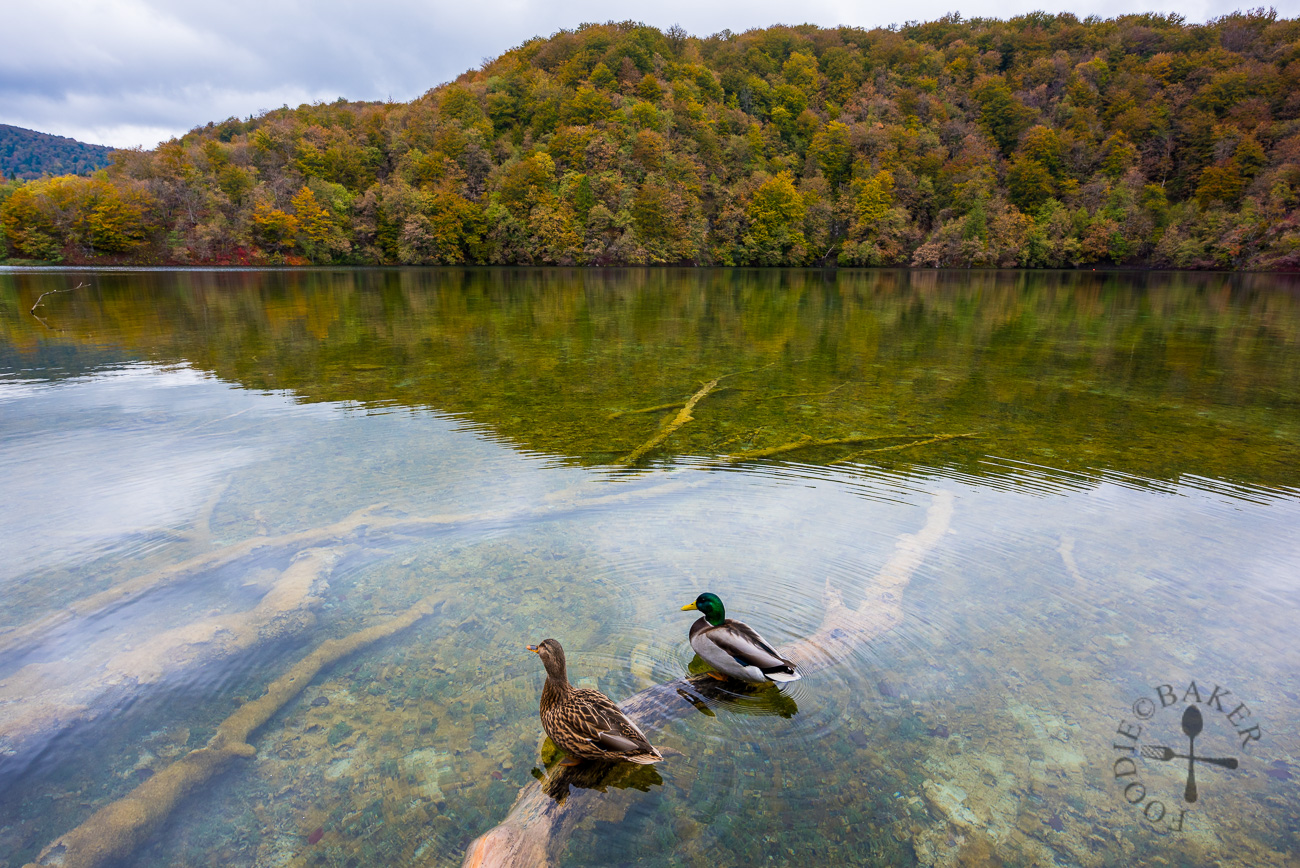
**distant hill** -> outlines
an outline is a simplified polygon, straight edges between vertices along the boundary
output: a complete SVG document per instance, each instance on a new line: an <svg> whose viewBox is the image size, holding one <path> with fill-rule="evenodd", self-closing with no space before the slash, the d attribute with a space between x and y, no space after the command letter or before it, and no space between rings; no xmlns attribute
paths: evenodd
<svg viewBox="0 0 1300 868"><path fill-rule="evenodd" d="M37 179L45 175L87 174L110 164L113 148L85 143L69 138L0 124L0 174L5 178Z"/></svg>

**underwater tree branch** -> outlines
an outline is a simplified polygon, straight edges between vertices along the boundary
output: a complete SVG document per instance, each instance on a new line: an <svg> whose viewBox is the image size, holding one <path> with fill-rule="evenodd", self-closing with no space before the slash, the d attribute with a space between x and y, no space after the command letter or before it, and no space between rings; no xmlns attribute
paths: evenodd
<svg viewBox="0 0 1300 868"><path fill-rule="evenodd" d="M676 401L648 407L629 410L617 411L608 414L607 420L613 420L626 415L630 415L657 412L684 407L685 401Z"/></svg>
<svg viewBox="0 0 1300 868"><path fill-rule="evenodd" d="M676 431L693 419L692 413L695 406L723 380L767 369L777 364L774 362L752 369L721 375L706 383L687 400L678 414L662 426L656 434L632 452L612 463L617 465L630 466L661 444ZM678 405L674 403L661 407L665 409ZM790 364L805 361L801 359Z"/></svg>
<svg viewBox="0 0 1300 868"><path fill-rule="evenodd" d="M766 396L760 399L760 401L769 401L773 400L806 397L826 397L850 384L848 380L829 390L822 392L796 393L785 393Z"/></svg>
<svg viewBox="0 0 1300 868"><path fill-rule="evenodd" d="M264 590L258 603L245 610L202 617L143 636L112 635L54 661L38 659L6 674L0 682L0 728L5 746L4 765L23 765L44 752L62 730L98 718L119 699L176 676L245 653L265 644L290 639L316 622L316 611L325 601L326 579L344 552L344 547L304 549Z"/></svg>
<svg viewBox="0 0 1300 868"><path fill-rule="evenodd" d="M312 682L322 669L369 645L405 629L434 612L442 600L440 593L424 598L405 613L342 638L327 640L268 686L261 698L245 704L224 720L206 746L192 751L135 788L132 792L97 811L83 823L48 845L28 868L57 865L61 868L96 868L130 855L170 814L181 801L237 758L256 756L256 748L248 742L252 734Z"/></svg>
<svg viewBox="0 0 1300 868"><path fill-rule="evenodd" d="M1075 540L1073 536L1063 535L1060 539L1058 550L1067 571L1072 578L1077 589L1081 591L1088 590L1091 585L1079 569L1074 554Z"/></svg>
<svg viewBox="0 0 1300 868"><path fill-rule="evenodd" d="M597 506L614 506L708 484L707 479L671 480L645 485L584 483L551 493L528 507L428 516L373 515L382 505L366 507L331 525L275 537L256 537L128 581L65 607L65 611L13 630L2 638L6 649L19 655L32 654L59 635L58 626L69 619L97 617L157 589L200 579L216 569L242 565L239 559L254 552L260 563L268 550L292 560L252 610L203 618L129 641L128 645L104 656L33 662L5 675L2 686L20 701L0 703L7 716L0 726L6 761L26 762L63 729L98 717L104 685L117 698L139 691L182 668L252 650L258 644L283 638L315 619L313 608L322 601L315 588L349 541L364 542L360 534L414 534L505 520L522 515L553 517ZM235 754L214 748L238 744L235 738L187 756L178 769L157 774L128 800L97 819L95 835L60 839L78 841L79 853L117 853L126 843L96 845L89 839L110 833L130 843L148 835L147 826L158 821L149 805L161 805L162 814L194 788L197 777L213 774ZM50 865L101 864L95 861L77 862L51 856ZM226 732L244 717L232 717ZM267 693L282 695L283 684ZM84 670L99 673L87 679ZM11 757L15 744L23 748Z"/></svg>
<svg viewBox="0 0 1300 868"><path fill-rule="evenodd" d="M371 514L384 506L376 504L359 510L337 522L317 528L280 535L275 537L255 536L119 583L93 595L74 602L47 616L0 633L0 656L27 650L48 638L51 632L74 619L102 614L117 606L123 605L151 591L174 584L199 573L225 566L260 549L275 547L283 547L301 550L328 540L342 539L362 527L381 522Z"/></svg>
<svg viewBox="0 0 1300 868"><path fill-rule="evenodd" d="M205 547L210 545L212 536L211 529L212 516L231 484L232 479L228 476L225 481L210 495L201 508L193 527L182 536L197 546Z"/></svg>
<svg viewBox="0 0 1300 868"><path fill-rule="evenodd" d="M660 412L683 407L686 403L685 399L649 407L615 411L607 415L606 419L611 421L625 416ZM724 387L712 389L712 394L718 394L725 391L736 391L741 387Z"/></svg>
<svg viewBox="0 0 1300 868"><path fill-rule="evenodd" d="M0 632L0 658L27 653L50 639L55 632L76 619L103 615L146 594L194 579L256 553L260 556L277 550L292 555L311 547L348 540L363 532L426 531L533 516L559 515L569 510L627 502L702 484L670 480L639 488L619 486L607 495L597 486L581 485L543 497L541 504L477 512L416 516L376 515L386 504L366 506L331 524L273 536L257 535L123 581L90 596L72 602L46 616Z"/></svg>
<svg viewBox="0 0 1300 868"><path fill-rule="evenodd" d="M828 463L832 465L846 463L862 455L885 452L897 451L950 440L976 437L979 434L973 433L938 435L914 442L872 449L857 451Z"/></svg>
<svg viewBox="0 0 1300 868"><path fill-rule="evenodd" d="M840 463L854 456L871 452L893 451L947 440L978 436L972 432L967 434L855 436L836 438L817 439L805 434L794 441L776 446L763 448L722 456L719 460L724 463L731 464L771 457L793 451L812 448L865 443L904 437L913 437L926 438L910 443L862 451L830 463Z"/></svg>
<svg viewBox="0 0 1300 868"><path fill-rule="evenodd" d="M689 398L676 416L666 424L652 437L632 452L613 463L621 465L631 465L635 463L646 454L656 448L677 430L692 420L692 412L699 401L709 394L723 377L719 377L707 382Z"/></svg>
<svg viewBox="0 0 1300 868"><path fill-rule="evenodd" d="M903 621L902 597L913 574L946 533L952 520L954 496L950 491L938 491L928 508L924 526L916 533L899 537L892 555L864 590L862 599L856 608L845 607L840 592L827 581L825 615L821 625L812 635L779 648L781 655L796 661L806 676L848 660L858 645L879 637L897 627ZM566 775L581 774L581 765L524 787L504 820L471 843L461 868L540 868L557 862L570 830L599 810L607 816L617 793L604 793L590 788L571 791L559 802L552 795L565 792ZM655 730L698 709L702 703L700 686L687 678L648 688L618 704L620 708L644 730Z"/></svg>
<svg viewBox="0 0 1300 868"><path fill-rule="evenodd" d="M365 543L365 535L395 538L506 520L517 516L556 517L577 509L607 507L707 484L707 479L673 480L643 486L584 484L556 492L525 508L430 516L374 516L377 506L360 510L332 525L273 538L260 536L121 583L0 636L0 657L12 658L17 667L2 673L0 688L0 769L30 764L67 728L94 720L121 701L187 669L252 651L258 646L297 633L315 620L315 610L324 601L317 587L350 543ZM74 622L97 619L154 591L203 580L215 570L265 564L271 557L288 559L287 565L264 591L261 602L247 610L198 618L142 635L108 635L77 653L42 656L42 649L55 645Z"/></svg>

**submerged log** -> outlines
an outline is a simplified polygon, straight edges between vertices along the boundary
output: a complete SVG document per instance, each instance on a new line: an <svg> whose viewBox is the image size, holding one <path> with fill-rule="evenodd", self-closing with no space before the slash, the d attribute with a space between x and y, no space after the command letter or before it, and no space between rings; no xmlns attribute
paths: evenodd
<svg viewBox="0 0 1300 868"><path fill-rule="evenodd" d="M334 523L278 535L254 536L123 581L82 599L74 601L45 616L8 629L0 629L0 659L26 654L86 619L99 617L154 592L198 579L217 569L227 567L251 556L265 557L277 554L289 557L309 548L353 542L370 533L414 534L528 518L560 517L568 512L599 506L611 505L680 491L697 484L673 480L635 488L620 485L611 493L605 493L609 486L580 485L547 496L537 505L470 512L421 516L381 514L387 505L378 503L358 510Z"/></svg>
<svg viewBox="0 0 1300 868"><path fill-rule="evenodd" d="M630 453L613 463L626 466L634 464L645 455L656 448L676 431L693 419L693 411L696 405L717 386L722 377L718 377L702 385L684 404L682 408L674 417L661 427L657 433Z"/></svg>
<svg viewBox="0 0 1300 868"><path fill-rule="evenodd" d="M628 466L634 465L646 455L656 449L674 433L693 419L693 412L697 404L708 395L720 391L717 387L721 381L767 369L773 366L769 364L758 368L721 375L705 383L684 402L676 402L633 412L643 412L680 406L682 408L672 419L666 420L651 438L626 455L614 461L615 465ZM617 413L608 417L612 419L623 414Z"/></svg>
<svg viewBox="0 0 1300 868"><path fill-rule="evenodd" d="M366 646L405 629L434 612L440 604L439 594L423 599L404 614L339 639L327 640L271 684L260 698L242 706L222 722L206 746L190 752L119 799L100 809L76 828L54 840L27 868L56 865L62 868L97 868L128 856L147 839L183 799L237 759L256 756L256 749L249 741L253 733L312 682L322 669Z"/></svg>
<svg viewBox="0 0 1300 868"><path fill-rule="evenodd" d="M0 680L0 744L4 749L3 766L22 765L39 755L53 738L71 726L96 719L115 704L109 699L139 692L149 685L247 652L261 644L291 637L314 624L331 569L342 553L336 547L304 550L267 588L257 605L249 609L200 619L150 635L125 648L119 648L117 636L87 646L80 653L57 660L27 664Z"/></svg>
<svg viewBox="0 0 1300 868"><path fill-rule="evenodd" d="M0 636L0 657L15 667L0 674L0 773L11 774L38 758L50 742L72 726L94 721L167 679L181 678L202 667L254 652L259 646L280 641L313 625L329 573L343 552L377 537L408 536L513 519L562 517L572 511L627 502L706 483L703 478L694 482L671 481L652 485L579 486L556 493L529 507L430 516L378 515L381 506L370 506L329 525L272 537L253 537L125 581ZM290 560L254 606L242 611L206 617L130 637L95 630L101 635L71 653L58 648L59 641L83 626L158 591L202 580L218 568L238 568L273 557Z"/></svg>
<svg viewBox="0 0 1300 868"><path fill-rule="evenodd" d="M46 616L0 633L0 657L21 654L38 646L67 625L79 619L100 616L156 590L175 585L236 562L255 552L276 549L294 552L333 541L340 541L377 521L372 514L383 505L375 505L357 511L337 522L317 528L274 536L256 536L190 558L114 585L102 591L72 603Z"/></svg>
<svg viewBox="0 0 1300 868"><path fill-rule="evenodd" d="M919 438L907 443L890 446L858 451L829 463L834 464L844 463L861 455L902 450L944 441L976 437L975 433L937 434L858 436L818 439L806 434L795 440L784 444L722 456L719 461L725 464L733 464L766 458L804 449L858 444L892 439Z"/></svg>
<svg viewBox="0 0 1300 868"><path fill-rule="evenodd" d="M793 659L807 676L848 659L858 645L882 636L903 622L902 595L915 571L948 530L953 510L953 494L939 491L929 507L925 524L917 533L900 536L892 556L864 590L861 602L853 609L844 605L841 594L827 583L825 616L820 627L811 635L780 648L781 655ZM578 786L591 787L590 777L598 772L585 763L570 769L559 769L540 782L531 783L522 790L504 821L472 842L463 861L463 868L545 867L556 862L571 829L609 797L596 788L571 789ZM649 688L618 704L643 730L653 731L700 708L707 698L707 682L695 678L678 680Z"/></svg>

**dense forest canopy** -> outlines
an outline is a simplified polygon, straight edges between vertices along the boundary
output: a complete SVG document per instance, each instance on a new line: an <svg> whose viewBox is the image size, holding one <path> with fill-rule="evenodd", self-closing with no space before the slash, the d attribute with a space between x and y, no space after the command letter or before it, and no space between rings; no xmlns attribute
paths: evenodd
<svg viewBox="0 0 1300 868"><path fill-rule="evenodd" d="M700 37L629 22L588 25L529 41L406 104L332 102L210 124L150 151L119 151L112 166L90 178L66 176L9 184L0 190L0 226L9 256L35 260L159 263L554 264L875 265L1063 267L1120 264L1197 268L1293 269L1300 265L1300 23L1260 9L1191 25L1176 15L1130 15L1108 20L1032 12L1006 21L952 17L893 29L781 27Z"/></svg>
<svg viewBox="0 0 1300 868"><path fill-rule="evenodd" d="M0 179L36 179L46 175L87 174L111 164L113 148L85 143L66 137L43 133L0 123Z"/></svg>

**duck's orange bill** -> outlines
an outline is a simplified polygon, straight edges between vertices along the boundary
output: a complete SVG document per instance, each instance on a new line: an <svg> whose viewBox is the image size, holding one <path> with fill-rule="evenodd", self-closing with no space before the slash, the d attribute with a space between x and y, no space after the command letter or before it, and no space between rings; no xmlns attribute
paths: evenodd
<svg viewBox="0 0 1300 868"><path fill-rule="evenodd" d="M526 645L526 649L534 653L539 653L539 648L535 645Z"/></svg>

